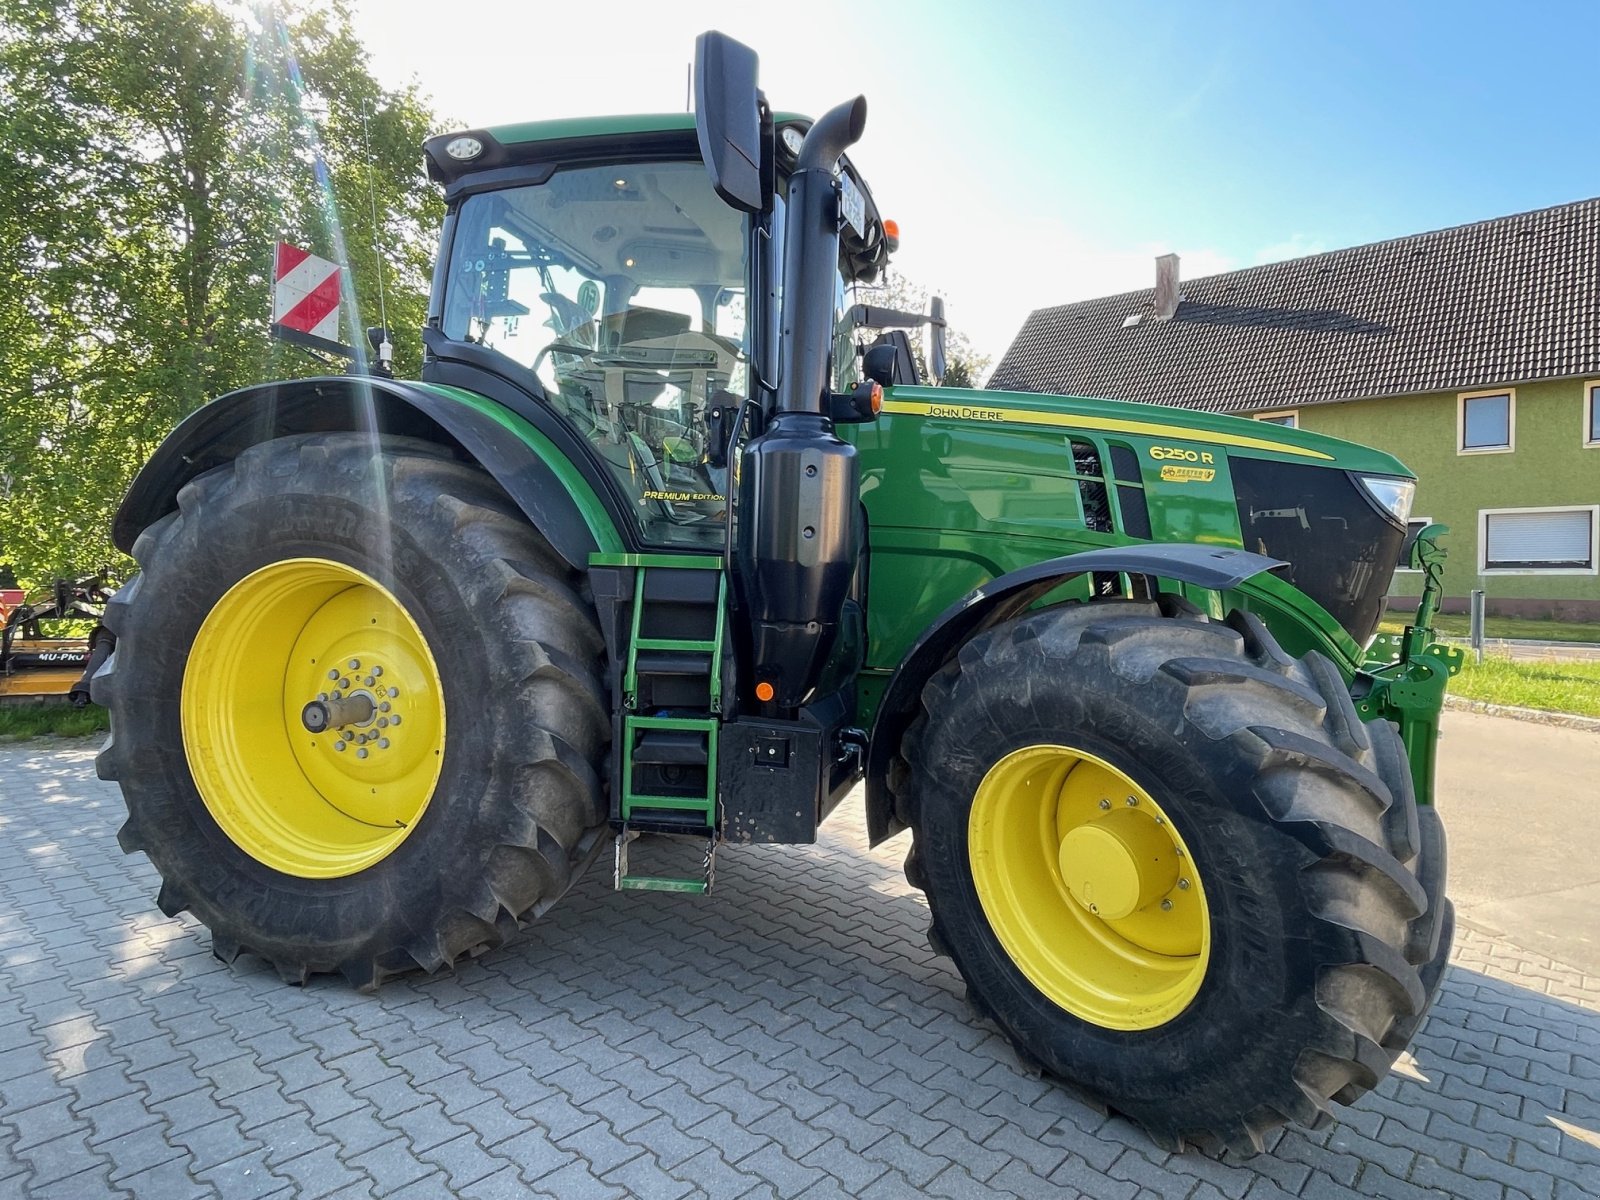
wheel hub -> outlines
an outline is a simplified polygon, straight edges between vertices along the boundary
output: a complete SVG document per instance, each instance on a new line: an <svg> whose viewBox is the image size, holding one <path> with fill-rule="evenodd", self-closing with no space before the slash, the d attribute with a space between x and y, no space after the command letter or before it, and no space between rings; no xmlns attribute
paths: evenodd
<svg viewBox="0 0 1600 1200"><path fill-rule="evenodd" d="M1178 861L1173 844L1162 825L1145 812L1132 807L1113 810L1100 819L1073 826L1059 844L1058 862L1064 884L1078 904L1106 920L1121 920L1159 900L1178 884Z"/></svg>

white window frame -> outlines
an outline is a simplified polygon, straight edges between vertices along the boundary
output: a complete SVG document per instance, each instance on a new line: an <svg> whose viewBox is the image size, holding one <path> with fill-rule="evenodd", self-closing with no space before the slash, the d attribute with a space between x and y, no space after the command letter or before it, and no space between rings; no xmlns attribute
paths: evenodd
<svg viewBox="0 0 1600 1200"><path fill-rule="evenodd" d="M1479 509L1477 564L1479 576L1600 576L1600 504L1590 505L1580 505ZM1575 512L1587 512L1590 518L1590 548L1591 562L1587 568L1577 567L1492 568L1487 567L1487 528L1489 516L1500 514Z"/></svg>
<svg viewBox="0 0 1600 1200"><path fill-rule="evenodd" d="M1252 419L1267 423L1270 419L1288 417L1292 419L1290 423L1283 427L1298 428L1298 408L1291 409L1262 412L1252 414Z"/></svg>
<svg viewBox="0 0 1600 1200"><path fill-rule="evenodd" d="M1458 456L1509 453L1514 452L1516 429L1516 389L1508 387L1458 393L1456 451ZM1469 448L1465 447L1465 406L1467 401L1475 399L1495 398L1502 396L1508 397L1508 443L1503 446L1479 447Z"/></svg>
<svg viewBox="0 0 1600 1200"><path fill-rule="evenodd" d="M1581 432L1581 445L1585 448L1593 448L1600 449L1600 438L1591 437L1591 433L1595 428L1595 411L1597 407L1597 393L1600 393L1600 380L1588 380L1583 383L1583 403L1580 408L1583 421Z"/></svg>
<svg viewBox="0 0 1600 1200"><path fill-rule="evenodd" d="M1411 523L1421 522L1419 530L1434 522L1432 517L1426 517L1410 516L1408 520L1408 532ZM1395 567L1395 574L1405 573L1422 574L1421 569L1408 566L1403 562Z"/></svg>

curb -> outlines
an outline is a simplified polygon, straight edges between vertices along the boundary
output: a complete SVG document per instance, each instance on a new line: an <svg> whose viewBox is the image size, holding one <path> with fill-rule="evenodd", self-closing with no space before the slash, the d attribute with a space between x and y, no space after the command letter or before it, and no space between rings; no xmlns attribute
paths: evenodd
<svg viewBox="0 0 1600 1200"><path fill-rule="evenodd" d="M1590 717L1575 714L1510 706L1449 695L1445 696L1445 709L1464 711L1595 733L1600 733L1600 718Z"/></svg>

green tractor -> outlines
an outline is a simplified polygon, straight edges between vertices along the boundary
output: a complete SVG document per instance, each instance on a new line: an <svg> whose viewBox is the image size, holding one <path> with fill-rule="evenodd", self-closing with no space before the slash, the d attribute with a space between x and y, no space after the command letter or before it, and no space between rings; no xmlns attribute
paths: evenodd
<svg viewBox="0 0 1600 1200"><path fill-rule="evenodd" d="M1023 1058L1142 1123L1159 1141L1254 1149L1283 1121L1318 1124L1377 1084L1406 1047L1436 992L1451 943L1444 837L1431 800L1437 716L1453 661L1431 633L1439 528L1407 541L1413 477L1389 455L1307 432L1160 406L919 386L909 330L923 325L940 371L943 317L851 303L897 245L846 153L864 129L861 98L813 120L769 110L748 48L712 32L698 43L695 114L546 121L435 137L425 154L447 202L418 382L372 372L262 384L205 404L160 446L120 506L114 538L141 566L105 612L118 645L92 686L113 721L98 771L121 785L129 811L121 846L146 853L163 878L158 905L208 925L217 956L262 955L291 983L336 971L360 989L500 946L604 857L621 888L706 892L719 844L813 843L819 823L861 783L872 843L909 831L908 880L927 894L933 946L955 962L976 1013L998 1025ZM1372 640L1401 554L1430 573L1424 608L1402 640ZM672 878L638 870L666 834L695 864Z"/></svg>

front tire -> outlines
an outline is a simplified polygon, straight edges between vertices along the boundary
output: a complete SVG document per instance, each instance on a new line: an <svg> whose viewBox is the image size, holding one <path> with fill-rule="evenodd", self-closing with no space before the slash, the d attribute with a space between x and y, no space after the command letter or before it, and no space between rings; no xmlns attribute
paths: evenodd
<svg viewBox="0 0 1600 1200"><path fill-rule="evenodd" d="M922 714L907 735L899 789L915 835L907 876L929 894L933 944L956 961L975 1007L998 1024L1022 1055L1144 1125L1159 1142L1259 1151L1268 1130L1287 1121L1326 1124L1333 1100L1349 1102L1377 1084L1422 1018L1448 952L1448 902L1433 902L1416 875L1417 814L1396 732L1385 723L1362 724L1339 673L1319 655L1290 659L1256 618L1240 613L1214 623L1176 597L1156 603L1112 602L1057 608L1020 618L978 636L924 689Z"/></svg>
<svg viewBox="0 0 1600 1200"><path fill-rule="evenodd" d="M118 638L114 656L94 682L94 699L110 709L112 734L96 762L101 777L119 782L130 814L118 837L125 851L145 851L163 879L158 904L169 915L188 909L210 929L219 958L255 951L292 982L335 970L362 989L409 968L433 970L504 939L562 895L606 826L600 774L609 736L601 670L604 646L581 583L485 474L425 442L352 434L287 437L258 445L184 486L176 510L145 531L133 551L143 570L109 604L105 621ZM332 704L343 724L313 732L302 712L312 702Z"/></svg>

